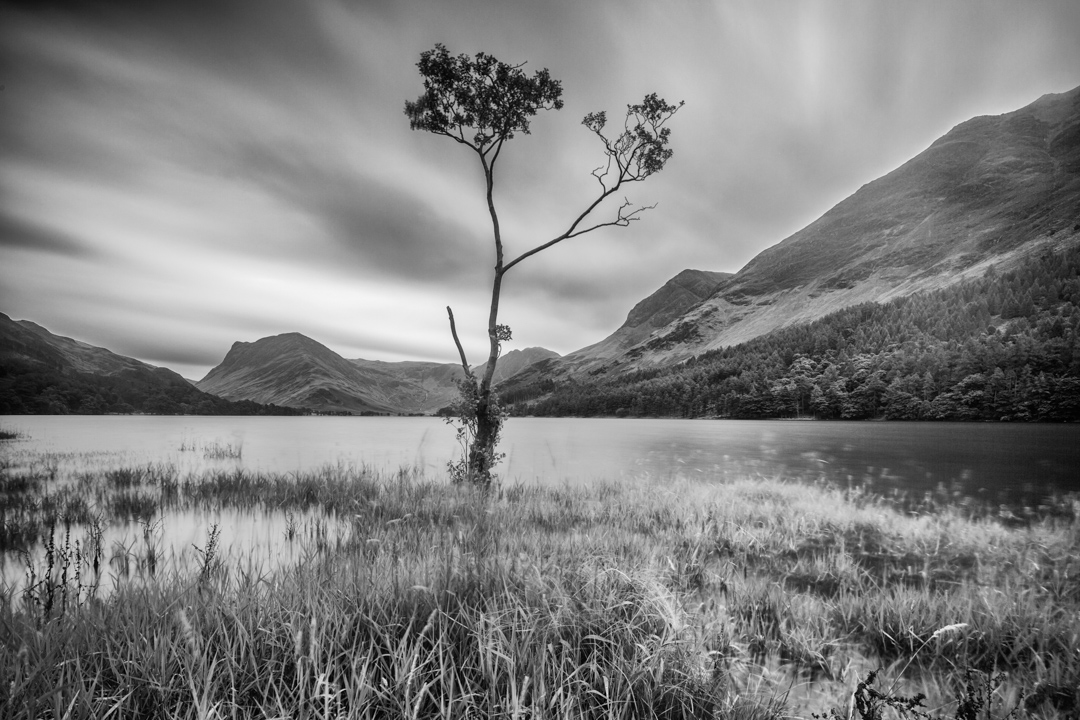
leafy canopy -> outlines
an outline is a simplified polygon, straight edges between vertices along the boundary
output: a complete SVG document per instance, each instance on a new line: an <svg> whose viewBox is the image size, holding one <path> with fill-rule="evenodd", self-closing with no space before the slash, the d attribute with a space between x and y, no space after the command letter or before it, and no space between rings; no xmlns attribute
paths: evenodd
<svg viewBox="0 0 1080 720"><path fill-rule="evenodd" d="M481 51L474 58L464 54L452 56L442 44L437 44L434 49L423 52L418 67L423 78L425 91L416 101L406 101L405 110L413 130L423 130L450 137L482 154L520 133L529 134L530 118L542 109L561 109L563 105L561 82L552 78L546 68L535 72L530 78L522 69L522 65L508 65Z"/></svg>

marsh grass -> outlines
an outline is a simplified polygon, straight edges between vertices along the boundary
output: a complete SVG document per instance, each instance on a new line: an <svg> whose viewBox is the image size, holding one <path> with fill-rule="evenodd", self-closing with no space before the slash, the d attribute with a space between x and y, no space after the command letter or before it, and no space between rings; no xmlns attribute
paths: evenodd
<svg viewBox="0 0 1080 720"><path fill-rule="evenodd" d="M229 554L213 524L189 560L165 562L148 518L143 540L112 554L129 563L126 574L111 562L111 592L81 590L69 559L67 574L57 572L59 550L50 569L52 606L44 613L41 584L31 595L0 591L0 697L4 716L283 717L774 718L834 710L847 720L859 682L881 669L864 689L899 698L922 694L936 718L961 713L967 683L986 697L976 720L998 720L1008 708L1039 716L1068 716L1064 690L1080 684L1080 528L1071 499L1063 497L1056 511L1017 526L944 504L917 513L866 493L768 480L707 484L598 483L562 488L507 486L484 490L426 479L411 470L389 475L338 466L311 473L275 476L233 469L186 477L159 466L90 477L82 489L106 497L134 490L156 495L160 513L183 507L232 506L294 513L320 507L325 513L287 522L285 539L302 550L293 564L274 568ZM879 703L881 718L903 710ZM335 536L329 518L349 526Z"/></svg>
<svg viewBox="0 0 1080 720"><path fill-rule="evenodd" d="M62 539L58 543L56 528L51 528L44 549L44 556L40 570L30 559L26 559L27 578L21 593L22 608L39 627L80 607L83 603L96 597L101 580L103 549L100 522L92 521L86 540L72 539L71 524L66 524L63 529Z"/></svg>
<svg viewBox="0 0 1080 720"><path fill-rule="evenodd" d="M227 459L242 459L242 443L228 443L217 440L204 443L191 438L186 437L181 440L178 451L182 453L190 452L194 453L201 452L204 459L222 460Z"/></svg>
<svg viewBox="0 0 1080 720"><path fill-rule="evenodd" d="M217 460L226 459L236 459L238 460L242 458L242 444L223 443L215 441L203 447L203 457L206 459L213 459Z"/></svg>

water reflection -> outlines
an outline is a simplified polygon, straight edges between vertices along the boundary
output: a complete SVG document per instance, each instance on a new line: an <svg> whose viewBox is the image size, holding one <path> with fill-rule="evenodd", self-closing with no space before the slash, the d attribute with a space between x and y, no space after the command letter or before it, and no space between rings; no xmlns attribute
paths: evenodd
<svg viewBox="0 0 1080 720"><path fill-rule="evenodd" d="M106 594L120 582L149 581L165 573L196 569L215 559L230 567L274 568L332 548L348 540L350 525L339 520L337 513L312 502L309 507L274 508L257 497L199 497L199 485L207 480L246 478L238 453L222 451L220 445L210 445L211 452L195 453L185 449L169 463L137 464L131 453L99 451L77 452L37 452L31 447L5 443L0 450L0 590L12 594L66 575L87 593Z"/></svg>

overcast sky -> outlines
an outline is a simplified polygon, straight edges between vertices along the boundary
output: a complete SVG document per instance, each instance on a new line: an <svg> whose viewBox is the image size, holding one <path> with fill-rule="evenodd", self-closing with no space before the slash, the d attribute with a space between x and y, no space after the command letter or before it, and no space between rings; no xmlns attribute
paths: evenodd
<svg viewBox="0 0 1080 720"><path fill-rule="evenodd" d="M616 330L632 306L685 268L736 272L757 253L803 227L864 184L895 168L968 117L1012 111L1043 95L1080 86L1080 1L886 1L447 0L436 2L345 0L191 2L132 1L0 3L0 313L200 379L234 343L290 331L302 332L349 358L455 361L444 308L452 305L472 363L482 362L493 245L479 166L471 152L447 139L411 131L402 106L423 90L416 66L420 53L440 41L454 54L484 51L533 71L545 67L563 82L565 109L536 117L531 135L515 138L501 157L496 197L510 257L558 235L596 193L590 172L603 158L580 118L597 109L615 116L650 92L687 104L671 122L674 157L662 173L630 188L629 200L658 206L627 229L609 229L561 244L520 264L506 276L501 319L515 330L510 349L538 345L566 354Z"/></svg>

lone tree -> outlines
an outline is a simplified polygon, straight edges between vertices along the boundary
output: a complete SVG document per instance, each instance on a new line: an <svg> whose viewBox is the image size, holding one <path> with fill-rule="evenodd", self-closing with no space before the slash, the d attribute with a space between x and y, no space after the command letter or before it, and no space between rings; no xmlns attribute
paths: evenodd
<svg viewBox="0 0 1080 720"><path fill-rule="evenodd" d="M667 147L671 130L664 126L683 104L671 105L654 93L646 96L640 104L628 105L622 128L613 137L603 134L607 119L604 111L587 114L582 122L601 142L606 158L592 173L599 185L599 191L561 234L507 261L494 199L495 167L505 143L519 133L529 134L530 120L539 111L563 108L561 81L552 78L546 68L528 76L519 65L508 65L485 53L454 56L442 44L422 53L418 66L424 85L424 93L404 106L412 128L446 136L476 153L484 172L487 204L493 231L495 261L488 326L489 352L483 375L479 379L471 369L458 335L452 310L447 306L450 327L466 378L459 383L461 398L457 405L460 438L468 445L467 457L455 468L456 479L486 484L492 481L492 469L501 457L495 452L505 414L491 385L502 343L511 339L510 328L497 322L504 275L524 260L563 241L609 226L624 227L654 206L635 206L625 199L605 222L591 219L593 211L626 184L641 181L662 170L673 151Z"/></svg>

